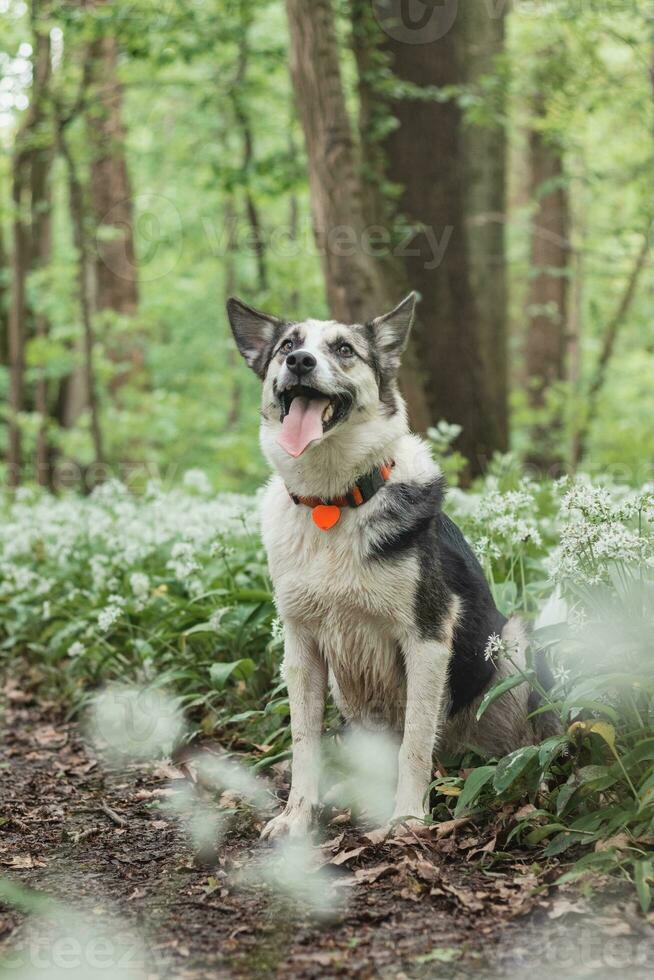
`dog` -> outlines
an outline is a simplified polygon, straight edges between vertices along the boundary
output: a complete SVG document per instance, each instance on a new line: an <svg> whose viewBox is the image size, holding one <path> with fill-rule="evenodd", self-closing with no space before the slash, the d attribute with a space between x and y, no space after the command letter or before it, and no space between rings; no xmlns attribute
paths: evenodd
<svg viewBox="0 0 654 980"><path fill-rule="evenodd" d="M288 688L292 736L292 784L286 808L263 828L264 839L309 832L319 801L320 742L328 688L347 725L369 730L384 729L398 737L398 776L393 819L426 817L434 748L461 749L470 744L487 755L502 754L538 740L546 731L530 719L535 697L524 684L498 698L476 722L475 717L481 698L493 683L515 669L505 659L496 664L489 654L490 638L501 638L520 670L526 661L527 635L519 619L508 619L497 609L479 563L460 530L442 510L446 485L426 443L409 431L406 408L398 386L398 372L414 318L417 295L412 293L390 312L364 324L346 325L333 321L288 321L259 311L233 297L226 306L238 350L262 381L260 444L275 473L264 492L261 511L262 531L278 610L285 627L284 670Z"/></svg>

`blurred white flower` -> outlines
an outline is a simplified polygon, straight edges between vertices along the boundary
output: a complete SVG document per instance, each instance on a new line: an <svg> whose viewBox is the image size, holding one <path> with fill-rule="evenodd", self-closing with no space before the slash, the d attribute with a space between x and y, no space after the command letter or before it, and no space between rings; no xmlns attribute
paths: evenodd
<svg viewBox="0 0 654 980"><path fill-rule="evenodd" d="M148 597L150 590L150 580L148 575L140 572L133 572L129 577L130 586L135 597L142 600Z"/></svg>
<svg viewBox="0 0 654 980"><path fill-rule="evenodd" d="M338 764L344 776L331 791L331 798L341 806L351 808L354 812L365 815L375 824L384 824L393 812L397 775L398 744L384 731L375 732L358 729L347 731L338 752Z"/></svg>
<svg viewBox="0 0 654 980"><path fill-rule="evenodd" d="M189 490L193 490L203 495L209 495L212 491L210 480L202 470L198 469L191 469L185 472L183 479L183 486Z"/></svg>
<svg viewBox="0 0 654 980"><path fill-rule="evenodd" d="M313 846L309 838L287 838L278 843L265 858L260 866L250 869L244 876L245 880L255 884L263 879L273 890L282 894L301 910L310 912L316 916L329 918L341 909L343 902L342 897L333 886L335 879L334 873L320 864L321 851Z"/></svg>
<svg viewBox="0 0 654 980"><path fill-rule="evenodd" d="M98 612L98 627L102 632L106 632L119 621L122 614L122 610L120 606L114 605L109 605Z"/></svg>
<svg viewBox="0 0 654 980"><path fill-rule="evenodd" d="M185 733L185 722L177 700L154 688L142 688L116 685L107 688L96 696L92 702L89 719L89 733L97 748L110 758L120 760L126 757L136 760L157 758L170 754L174 745Z"/></svg>

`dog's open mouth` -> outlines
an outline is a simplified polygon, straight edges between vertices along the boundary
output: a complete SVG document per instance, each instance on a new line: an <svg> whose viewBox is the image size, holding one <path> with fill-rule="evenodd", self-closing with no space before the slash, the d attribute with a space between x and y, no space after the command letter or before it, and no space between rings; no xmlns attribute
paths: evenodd
<svg viewBox="0 0 654 980"><path fill-rule="evenodd" d="M281 412L282 431L277 442L293 457L299 457L311 443L322 438L324 434L345 418L349 411L350 405L349 399L342 395L330 395L317 389L302 385L298 385L285 389L279 396Z"/></svg>

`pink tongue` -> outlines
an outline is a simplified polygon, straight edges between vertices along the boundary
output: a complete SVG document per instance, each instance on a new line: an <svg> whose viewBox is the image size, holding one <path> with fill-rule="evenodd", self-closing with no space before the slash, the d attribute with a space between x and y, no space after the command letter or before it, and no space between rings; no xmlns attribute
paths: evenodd
<svg viewBox="0 0 654 980"><path fill-rule="evenodd" d="M278 444L291 456L298 457L302 454L310 443L321 438L323 434L322 413L330 401L326 399L310 399L296 396L292 401L289 412L284 419L282 425L282 431L278 439Z"/></svg>

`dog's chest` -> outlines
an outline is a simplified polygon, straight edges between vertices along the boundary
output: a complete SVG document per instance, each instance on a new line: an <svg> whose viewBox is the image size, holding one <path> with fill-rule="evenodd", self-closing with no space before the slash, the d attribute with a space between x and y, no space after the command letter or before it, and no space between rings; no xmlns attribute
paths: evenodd
<svg viewBox="0 0 654 980"><path fill-rule="evenodd" d="M388 562L368 557L365 524L353 513L345 513L336 528L324 533L314 526L308 513L292 511L286 522L285 534L281 533L281 525L264 533L279 611L283 620L309 630L328 662L335 699L346 718L374 722L382 719L393 724L399 723L403 709L404 676L401 653L402 639L412 628L418 565L411 557Z"/></svg>
<svg viewBox="0 0 654 980"><path fill-rule="evenodd" d="M377 627L396 632L396 626L401 631L413 621L417 577L417 562L410 557L388 562L369 557L365 526L356 513L346 511L337 526L328 531L322 531L314 525L307 510L294 510L285 515L286 519L264 534L277 602L283 619L293 621L320 633L328 631L347 632L364 626L373 630Z"/></svg>

